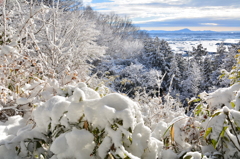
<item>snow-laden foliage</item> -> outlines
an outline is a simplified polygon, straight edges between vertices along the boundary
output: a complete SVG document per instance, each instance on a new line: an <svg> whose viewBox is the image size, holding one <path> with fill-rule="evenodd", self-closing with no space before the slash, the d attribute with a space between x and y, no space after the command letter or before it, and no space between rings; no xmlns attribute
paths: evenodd
<svg viewBox="0 0 240 159"><path fill-rule="evenodd" d="M1 4L0 43L0 152L2 159L17 158L50 158L54 159L67 158L138 158L163 159L168 158L175 159L180 158L187 159L192 158L196 159L239 158L240 145L239 134L240 121L239 116L240 105L239 64L239 45L232 45L227 52L223 44L218 47L216 55L211 55L200 45L189 52L187 57L173 54L167 42L156 38L150 40L145 32L141 32L127 19L114 14L101 14L93 11L91 7L81 8L77 1L42 1L48 6L32 1L9 1L3 0ZM186 103L188 110L183 109L180 101L172 97L177 97L182 101L197 95L201 92L199 98L193 98ZM231 87L219 88L221 86L228 86L231 82ZM217 81L221 73L221 81ZM109 94L117 91L122 93ZM127 95L134 99L129 99Z"/></svg>
<svg viewBox="0 0 240 159"><path fill-rule="evenodd" d="M229 60L224 61L223 65L228 63L232 68L229 71L229 69L227 66L226 69L222 70L222 73L221 78L225 79L228 78L230 79L230 83L233 84L237 82L240 82L240 53L239 55L240 51L240 40L239 43L235 45L233 45L230 49L228 56L231 56L227 59Z"/></svg>
<svg viewBox="0 0 240 159"><path fill-rule="evenodd" d="M111 57L115 59L122 58L124 59L135 58L140 55L142 51L144 46L143 42L143 38L147 37L147 34L142 31L140 31L137 27L133 25L130 19L126 17L123 17L113 13L107 14L103 14L93 11L91 7L88 6L84 12L84 16L85 16L96 23L96 28L100 33L97 38L96 41L98 45L102 46L106 46L106 55L110 55Z"/></svg>
<svg viewBox="0 0 240 159"><path fill-rule="evenodd" d="M138 104L132 101L128 97L118 94L109 94L101 98L99 93L87 87L85 83L80 83L76 86L70 86L60 89L58 95L51 98L46 102L39 103L32 113L33 124L26 124L26 120L19 116L10 117L8 121L1 126L8 125L1 137L0 150L6 154L20 158L31 158L34 156L40 158L64 158L101 158L103 159L107 157L118 158L160 158L163 143L152 136L151 131L144 123Z"/></svg>
<svg viewBox="0 0 240 159"><path fill-rule="evenodd" d="M204 93L200 95L201 99L197 99L190 101L191 103L198 102L197 106L193 112L195 115L188 116L184 114L184 110L180 108L178 102L168 95L165 99L157 98L150 98L145 95L139 95L135 100L140 102L140 105L123 95L115 93L104 95L102 93L105 88L101 87L95 91L87 86L84 82L76 85L70 85L57 89L57 95L44 102L35 103L36 107L33 109L30 120L25 117L15 116L9 117L7 122L1 124L1 135L0 150L4 155L20 158L30 158L34 156L37 158L52 158L103 158L109 157L116 158L178 158L190 156L191 157L195 156L200 159L202 158L218 158L222 156L225 158L239 158L239 108L240 110L239 92L234 96L234 92L239 91L239 83L227 88L218 90L210 94ZM221 105L226 105L222 109ZM23 99L17 102L23 102Z"/></svg>
<svg viewBox="0 0 240 159"><path fill-rule="evenodd" d="M56 94L56 88L65 84L77 82L87 79L90 73L91 61L97 59L103 55L105 48L97 45L94 41L99 32L94 29L95 25L93 23L82 16L82 11L66 12L57 8L49 8L41 4L37 4L28 2L24 3L21 1L4 1L1 17L0 32L0 77L1 97L0 102L1 110L1 119L8 115L19 114L22 112L14 109L27 104L31 107L33 101L43 100L44 101ZM17 102L15 101L20 98Z"/></svg>
<svg viewBox="0 0 240 159"><path fill-rule="evenodd" d="M148 92L154 92L159 89L160 84L160 96L162 96L163 92L168 92L175 98L179 98L183 102L186 107L187 103L187 98L189 99L204 91L211 92L218 88L230 86L230 81L227 77L222 75L226 69L229 71L229 67L234 65L237 62L233 61L238 45L230 47L228 53L223 45L218 46L216 54L209 54L205 48L203 48L201 44L196 48L186 54L188 56L184 57L180 54L174 54L166 41L157 39L159 38L151 39L148 38L144 40L144 48L141 52L141 54L135 54L138 56L130 56L126 60L124 56L118 57L118 60L113 54L97 62L95 71L97 72L98 76L104 79L112 79L105 85L111 84L110 86L115 90L129 95L133 98L136 91L142 92L145 90ZM229 61L227 66L224 61ZM156 84L156 80L161 82ZM221 80L218 79L222 74Z"/></svg>
<svg viewBox="0 0 240 159"><path fill-rule="evenodd" d="M100 78L104 81L106 81L105 84L112 88L114 90L119 92L124 93L131 97L135 97L137 93L142 92L145 90L150 94L153 96L155 95L159 96L160 92L161 84L162 76L163 78L162 72L155 69L149 69L138 61L136 58L133 62L133 60L125 59L120 59L116 60L110 59L106 59L102 61L101 65L97 67L98 72L97 73L99 77Z"/></svg>

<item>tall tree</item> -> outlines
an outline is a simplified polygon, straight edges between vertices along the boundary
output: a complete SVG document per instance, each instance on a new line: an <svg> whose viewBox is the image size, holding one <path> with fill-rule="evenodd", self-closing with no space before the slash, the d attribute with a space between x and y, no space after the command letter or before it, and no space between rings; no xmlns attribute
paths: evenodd
<svg viewBox="0 0 240 159"><path fill-rule="evenodd" d="M190 62L190 66L187 72L186 73L187 78L186 79L182 81L182 96L185 97L197 96L200 90L200 86L202 79L202 73L198 64L195 60L191 60Z"/></svg>
<svg viewBox="0 0 240 159"><path fill-rule="evenodd" d="M191 52L190 53L191 57L192 55L193 57L196 61L197 63L201 65L203 57L202 59L202 57L207 55L207 53L208 53L206 48L203 48L202 44L200 44L196 47L198 48L193 47L193 51Z"/></svg>
<svg viewBox="0 0 240 159"><path fill-rule="evenodd" d="M176 54L175 54L172 59L170 65L169 74L168 72L169 79L168 83L171 83L172 82L171 88L170 88L172 93L170 94L175 95L178 93L179 93L181 81L181 74L180 70L178 66L178 61L177 56L180 56Z"/></svg>

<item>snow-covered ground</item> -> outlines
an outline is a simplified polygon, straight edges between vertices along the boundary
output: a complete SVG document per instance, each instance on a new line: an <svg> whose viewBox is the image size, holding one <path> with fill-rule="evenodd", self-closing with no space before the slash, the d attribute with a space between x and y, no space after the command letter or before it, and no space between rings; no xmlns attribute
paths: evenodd
<svg viewBox="0 0 240 159"><path fill-rule="evenodd" d="M197 33L191 32L193 33L150 33L150 36L154 38L157 37L160 39L163 39L167 41L172 49L173 53L180 53L184 54L189 51L192 51L192 47L197 47L197 45L202 44L203 47L208 49L206 50L211 53L216 52L217 48L218 45L215 45L222 42L230 44L238 43L240 40L240 33L217 33L219 32L213 33ZM228 46L230 45L225 45Z"/></svg>
<svg viewBox="0 0 240 159"><path fill-rule="evenodd" d="M239 43L240 39L227 39L223 41L218 40L214 40L200 41L168 41L171 48L174 53L180 53L184 54L189 51L192 51L193 47L198 48L196 47L200 44L202 44L203 48L206 48L208 52L213 53L217 51L218 44L222 43L220 42L231 44ZM225 45L228 50L228 46L231 46L229 45Z"/></svg>

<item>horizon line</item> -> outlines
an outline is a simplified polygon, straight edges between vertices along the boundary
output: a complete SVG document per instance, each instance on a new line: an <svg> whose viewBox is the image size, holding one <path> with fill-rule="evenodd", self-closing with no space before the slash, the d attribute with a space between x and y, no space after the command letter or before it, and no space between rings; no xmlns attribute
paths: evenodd
<svg viewBox="0 0 240 159"><path fill-rule="evenodd" d="M177 31L185 29L188 29L192 31L206 31L223 32L240 32L240 28L238 27L140 27L141 30L152 31Z"/></svg>

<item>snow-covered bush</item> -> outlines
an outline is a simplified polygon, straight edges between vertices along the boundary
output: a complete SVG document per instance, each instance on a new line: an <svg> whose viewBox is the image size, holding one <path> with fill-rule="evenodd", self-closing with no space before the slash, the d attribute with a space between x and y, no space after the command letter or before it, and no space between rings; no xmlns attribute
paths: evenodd
<svg viewBox="0 0 240 159"><path fill-rule="evenodd" d="M5 124L11 126L4 132L5 136L1 137L0 151L5 151L4 155L8 153L14 156L14 151L16 150L15 155L24 158L30 158L34 157L43 158L85 158L104 158L108 157L117 158L160 158L163 145L162 142L151 136L151 130L144 124L138 104L130 100L128 97L115 93L107 95L101 98L99 93L87 87L85 83L80 83L76 86L65 87L64 90L59 90L59 94L64 96L54 96L46 102L40 103L33 111L33 124L29 124L25 126L25 120L19 116L11 117ZM67 96L64 92L68 92Z"/></svg>
<svg viewBox="0 0 240 159"><path fill-rule="evenodd" d="M240 40L239 43L235 45L231 45L233 46L231 47L228 55L229 56L231 57L226 58L224 63L223 62L223 66L224 64L228 66L226 69L222 70L222 73L221 78L226 79L224 78L229 78L231 82L229 83L233 84L237 82L240 82ZM229 68L230 66L231 70L229 71L227 71Z"/></svg>
<svg viewBox="0 0 240 159"><path fill-rule="evenodd" d="M90 8L85 10L65 10L60 8L57 3L50 8L40 3L25 2L17 1L3 1L0 16L0 132L0 153L2 159L17 158L105 158L154 158L158 159L171 158L197 159L204 158L240 158L239 122L240 98L239 69L239 44L231 47L229 56L219 56L217 63L225 62L226 67L225 76L230 77L232 86L227 88L222 88L210 93L202 93L199 98L195 98L189 101L189 108L195 108L186 114L179 101L174 99L170 94L184 98L190 95L196 95L203 89L208 89L214 83L209 83L205 88L203 84L211 79L216 79L218 75L212 68L220 68L207 64L212 63L210 57L202 58L207 52L201 45L194 49L192 58L187 59L180 56L173 56L171 49L166 41L157 39L145 41L145 52L142 52L143 40L139 38L138 29L132 25L128 19L121 18L116 15L109 15L95 14ZM92 61L103 56L105 49L108 55L105 59L100 59L96 74L101 81L88 77ZM112 90L122 92L134 98L134 102L124 95L116 93L110 94L108 88L103 86L107 81ZM227 63L228 59L232 61L234 54L237 61L231 71L232 63ZM169 93L164 92L168 86ZM87 84L78 82L85 80ZM207 76L201 77L202 73ZM87 86L92 86L95 90Z"/></svg>
<svg viewBox="0 0 240 159"><path fill-rule="evenodd" d="M23 114L22 110L18 111L19 108L27 105L33 107L32 103L39 101L46 101L57 93L55 88L66 84L83 81L89 78L91 64L92 60L97 59L103 55L105 48L97 45L94 41L99 32L94 29L95 25L87 19L82 16L82 11L66 11L56 8L50 8L42 4L19 1L6 1L2 4L0 30L0 79L1 95L0 93L1 120L12 115Z"/></svg>
<svg viewBox="0 0 240 159"><path fill-rule="evenodd" d="M205 92L201 93L200 96L201 99L195 99L195 101L201 101L197 105L194 111L195 116L195 120L196 120L202 123L199 130L205 132L202 134L203 140L202 146L207 146L211 145L213 150L207 152L212 153L217 152L219 156L226 158L240 158L239 149L239 136L240 138L239 129L239 116L240 118L239 109L239 96L240 84L237 83L227 88L221 88L213 92L208 94Z"/></svg>
<svg viewBox="0 0 240 159"><path fill-rule="evenodd" d="M97 72L99 77L103 81L105 81L105 85L110 87L114 90L118 92L124 93L133 98L136 96L136 93L147 91L149 95L154 96L159 96L162 91L160 91L161 86L161 82L163 77L162 72L155 69L149 69L147 68L136 59L121 59L115 60L111 59L107 59L103 61L102 61L101 65L97 67Z"/></svg>

